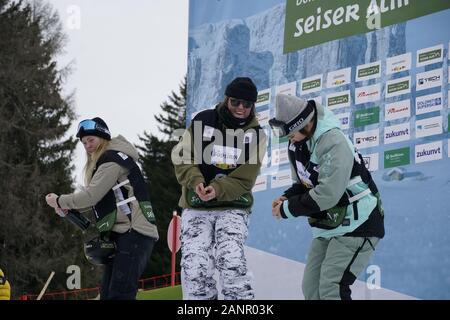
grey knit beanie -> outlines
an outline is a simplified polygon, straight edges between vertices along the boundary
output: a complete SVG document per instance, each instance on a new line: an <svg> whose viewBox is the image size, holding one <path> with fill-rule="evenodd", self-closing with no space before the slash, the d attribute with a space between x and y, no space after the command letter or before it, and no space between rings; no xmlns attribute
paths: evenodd
<svg viewBox="0 0 450 320"><path fill-rule="evenodd" d="M276 113L276 119L285 123L289 125L289 131L285 134L287 135L298 131L305 127L313 118L315 113L314 108L308 107L308 101L302 98L294 96L283 94L277 94L275 103ZM296 118L302 114L303 113L302 117L298 118L295 122L293 122Z"/></svg>

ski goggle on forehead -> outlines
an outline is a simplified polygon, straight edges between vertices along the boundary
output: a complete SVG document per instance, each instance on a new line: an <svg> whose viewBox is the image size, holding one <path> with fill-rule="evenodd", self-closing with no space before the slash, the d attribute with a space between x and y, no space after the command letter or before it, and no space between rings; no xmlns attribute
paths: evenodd
<svg viewBox="0 0 450 320"><path fill-rule="evenodd" d="M284 122L274 118L269 120L269 124L274 134L274 136L278 137L282 137L287 136L287 135L289 131L287 124Z"/></svg>
<svg viewBox="0 0 450 320"><path fill-rule="evenodd" d="M84 120L79 123L76 136L79 137L80 133L83 131L87 132L90 131L97 130L105 133L110 134L109 130L106 128L100 125L96 122L94 120L88 119L86 120Z"/></svg>
<svg viewBox="0 0 450 320"><path fill-rule="evenodd" d="M269 124L275 136L278 137L291 136L297 131L303 133L304 122L308 120L312 114L313 116L315 111L314 112L313 102L308 101L308 103L305 109L292 120L290 122L286 123L283 121L273 118L269 120ZM302 126L301 130L295 130L295 128Z"/></svg>

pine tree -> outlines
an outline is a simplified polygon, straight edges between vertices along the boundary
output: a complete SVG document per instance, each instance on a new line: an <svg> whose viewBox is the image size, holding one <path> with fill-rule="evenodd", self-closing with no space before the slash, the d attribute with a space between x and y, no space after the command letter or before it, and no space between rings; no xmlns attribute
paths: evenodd
<svg viewBox="0 0 450 320"><path fill-rule="evenodd" d="M45 194L51 191L59 194L72 192L72 170L71 159L74 152L76 140L64 137L75 117L70 97L63 97L62 88L66 70L58 70L55 58L63 47L65 39L59 18L50 6L37 2L31 4L20 1L0 0L0 183L0 265L11 282L13 297L26 293L34 294L40 291L52 270L57 272L48 290L66 290L66 268L70 265L79 265L86 276L82 281L87 287L98 283L98 278L85 261L82 251L81 233L57 216L45 203Z"/></svg>
<svg viewBox="0 0 450 320"><path fill-rule="evenodd" d="M178 201L181 194L181 188L176 179L171 159L171 152L177 141L172 140L174 129L185 128L186 92L186 79L185 77L179 88L179 95L172 91L168 101L162 103L160 107L162 112L154 117L159 123L158 129L163 138L159 138L151 133L144 132L143 137L139 137L144 144L143 146L138 146L140 153L140 163L150 191L152 204L156 217L160 239L156 244L153 250L152 257L145 275L146 276L169 274L171 270L171 254L168 248L167 241L167 229L172 216L173 210L178 209Z"/></svg>

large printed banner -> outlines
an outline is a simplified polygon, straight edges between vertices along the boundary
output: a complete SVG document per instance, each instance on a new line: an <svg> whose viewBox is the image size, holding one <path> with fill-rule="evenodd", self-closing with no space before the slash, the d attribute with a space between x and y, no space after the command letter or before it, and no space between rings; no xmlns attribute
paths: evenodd
<svg viewBox="0 0 450 320"><path fill-rule="evenodd" d="M385 208L386 235L374 254L371 264L381 271L381 287L420 299L450 299L450 201L450 135L449 131L450 113L449 99L450 1L434 0L337 1L315 0L221 0L190 0L188 86L188 123L196 112L213 107L222 100L225 87L236 76L250 76L257 85L259 92L256 108L258 119L268 135L268 151L254 189L255 200L247 244L251 247L305 264L312 235L305 218L276 221L271 216L271 200L277 197L292 183L287 154L287 140L272 136L267 122L275 113L274 107L275 95L280 92L315 100L334 112L340 120L345 133L360 151L380 190ZM367 271L359 279L363 280L370 275Z"/></svg>
<svg viewBox="0 0 450 320"><path fill-rule="evenodd" d="M388 0L384 1L366 0L342 0L338 1L322 0L287 0L284 39L284 53L295 51L320 44L329 41L361 33L372 31L378 26L384 27L399 23L445 9L450 8L450 2L439 0Z"/></svg>

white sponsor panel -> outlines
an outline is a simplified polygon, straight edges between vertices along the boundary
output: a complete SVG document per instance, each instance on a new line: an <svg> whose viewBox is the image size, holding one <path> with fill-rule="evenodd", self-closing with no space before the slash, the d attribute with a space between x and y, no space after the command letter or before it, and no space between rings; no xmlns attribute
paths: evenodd
<svg viewBox="0 0 450 320"><path fill-rule="evenodd" d="M440 86L442 85L443 71L442 67L441 69L437 69L425 72L419 73L416 76L416 91L427 89Z"/></svg>
<svg viewBox="0 0 450 320"><path fill-rule="evenodd" d="M386 74L388 75L403 71L406 71L411 69L411 63L412 59L411 56L412 56L410 51L409 53L407 53L389 58L386 61Z"/></svg>
<svg viewBox="0 0 450 320"><path fill-rule="evenodd" d="M409 76L407 77L406 77L390 80L386 82L386 88L385 97L388 98L404 94L410 93L411 89L411 77Z"/></svg>
<svg viewBox="0 0 450 320"><path fill-rule="evenodd" d="M288 186L292 185L291 169L287 170L279 171L271 176L271 189L276 188Z"/></svg>
<svg viewBox="0 0 450 320"><path fill-rule="evenodd" d="M422 49L417 51L416 60L416 67L420 67L439 62L443 62L443 44L431 47Z"/></svg>
<svg viewBox="0 0 450 320"><path fill-rule="evenodd" d="M341 125L341 129L344 130L345 130L349 129L350 119L350 113L339 113L341 114L336 114L336 116L339 120Z"/></svg>
<svg viewBox="0 0 450 320"><path fill-rule="evenodd" d="M368 170L372 172L377 171L379 168L379 153L375 153L371 154L365 154L367 155L362 154L362 155L364 162L365 165Z"/></svg>
<svg viewBox="0 0 450 320"><path fill-rule="evenodd" d="M410 123L408 122L397 125L386 127L385 126L384 133L384 144L388 144L409 140L411 135L410 128Z"/></svg>
<svg viewBox="0 0 450 320"><path fill-rule="evenodd" d="M282 144L284 145L280 145L280 148L272 149L271 154L271 162L272 166L276 166L290 162L289 161L287 144Z"/></svg>
<svg viewBox="0 0 450 320"><path fill-rule="evenodd" d="M275 95L279 94L279 93L288 95L292 95L295 96L296 94L296 88L297 84L294 80L294 82L292 82L277 86L275 89Z"/></svg>
<svg viewBox="0 0 450 320"><path fill-rule="evenodd" d="M440 110L442 110L442 103L443 99L442 94L441 92L433 94L417 97L416 98L416 114L418 115Z"/></svg>
<svg viewBox="0 0 450 320"><path fill-rule="evenodd" d="M443 148L442 147L442 141L437 141L435 142L429 143L415 146L415 163L421 163L429 161L438 160L442 159Z"/></svg>
<svg viewBox="0 0 450 320"><path fill-rule="evenodd" d="M379 78L381 74L381 61L378 61L366 64L357 66L356 75L356 82L361 81L377 78Z"/></svg>
<svg viewBox="0 0 450 320"><path fill-rule="evenodd" d="M355 90L355 104L359 104L363 103L372 102L380 100L380 96L381 88L379 82L378 84L357 88Z"/></svg>
<svg viewBox="0 0 450 320"><path fill-rule="evenodd" d="M379 144L379 129L375 129L373 130L358 132L353 134L353 141L355 146L359 149L378 146Z"/></svg>
<svg viewBox="0 0 450 320"><path fill-rule="evenodd" d="M385 121L390 121L402 118L410 117L411 113L411 109L410 105L411 105L410 99L405 99L407 100L398 101L391 103L385 105Z"/></svg>
<svg viewBox="0 0 450 320"><path fill-rule="evenodd" d="M267 176L265 175L261 175L257 177L253 189L252 187L252 192L256 192L263 191L267 189Z"/></svg>
<svg viewBox="0 0 450 320"><path fill-rule="evenodd" d="M321 91L323 86L322 84L323 78L322 74L318 74L320 75L314 75L314 76L303 79L300 83L300 94L303 95L319 91Z"/></svg>
<svg viewBox="0 0 450 320"><path fill-rule="evenodd" d="M439 117L434 117L416 121L416 138L418 138L430 136L440 134L443 132L442 125L442 116L437 116Z"/></svg>
<svg viewBox="0 0 450 320"><path fill-rule="evenodd" d="M269 104L270 103L271 95L270 97L271 89L269 88L264 90L258 91L257 103L256 101L255 106L257 107Z"/></svg>
<svg viewBox="0 0 450 320"><path fill-rule="evenodd" d="M448 157L450 157L450 138L448 141L448 149L447 147L448 153Z"/></svg>
<svg viewBox="0 0 450 320"><path fill-rule="evenodd" d="M344 91L336 92L337 93L328 94L326 97L327 106L329 110L333 110L341 108L349 107L351 103L351 97L349 89Z"/></svg>
<svg viewBox="0 0 450 320"><path fill-rule="evenodd" d="M448 82L450 85L450 65L448 68Z"/></svg>
<svg viewBox="0 0 450 320"><path fill-rule="evenodd" d="M342 69L335 71L329 72L327 75L327 88L333 88L349 84L351 81L351 68L344 68L346 69Z"/></svg>
<svg viewBox="0 0 450 320"><path fill-rule="evenodd" d="M268 123L268 122L270 118L270 110L266 110L262 111L258 111L256 112L256 116L258 120L260 126L262 127L270 125Z"/></svg>
<svg viewBox="0 0 450 320"><path fill-rule="evenodd" d="M450 108L450 89L448 92L448 97L447 95L448 99L447 97L448 103L448 108ZM449 76L450 78L450 74L449 72Z"/></svg>

